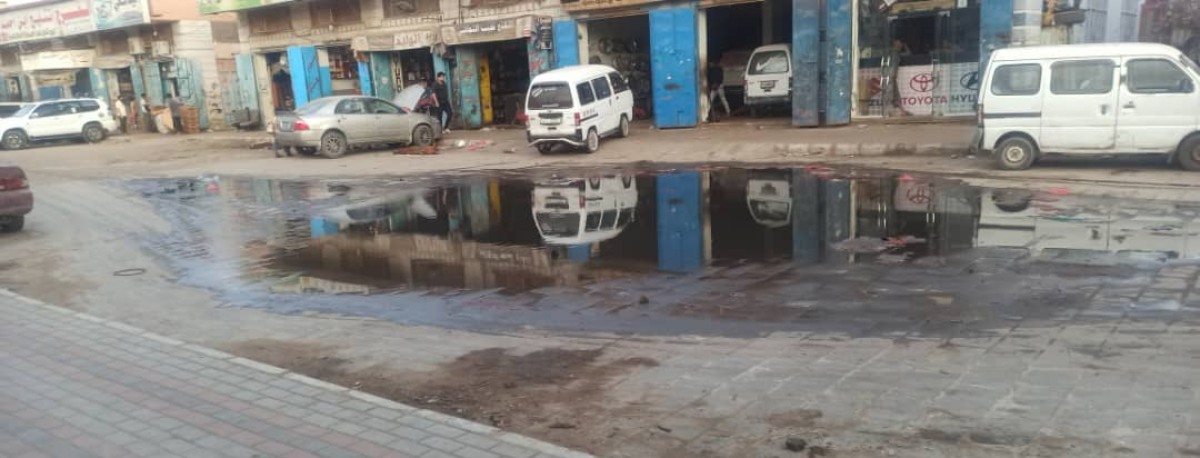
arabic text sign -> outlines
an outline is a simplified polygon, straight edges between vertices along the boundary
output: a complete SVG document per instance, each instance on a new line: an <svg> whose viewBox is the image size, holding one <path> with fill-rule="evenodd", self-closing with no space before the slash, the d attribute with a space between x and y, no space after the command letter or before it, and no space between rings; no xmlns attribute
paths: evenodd
<svg viewBox="0 0 1200 458"><path fill-rule="evenodd" d="M0 44L30 40L52 38L90 32L96 30L88 0L74 0L44 6L16 9L0 14Z"/></svg>
<svg viewBox="0 0 1200 458"><path fill-rule="evenodd" d="M203 14L207 14L246 9L275 4L292 2L294 0L199 0L199 10Z"/></svg>
<svg viewBox="0 0 1200 458"><path fill-rule="evenodd" d="M44 70L90 68L95 58L95 51L90 49L84 50L48 51L21 55L22 69L28 71Z"/></svg>
<svg viewBox="0 0 1200 458"><path fill-rule="evenodd" d="M97 30L105 30L141 24L149 22L148 0L92 0L92 8Z"/></svg>
<svg viewBox="0 0 1200 458"><path fill-rule="evenodd" d="M518 18L467 23L454 26L447 26L442 28L442 37L445 42L452 45L517 39L528 37L533 27L533 17L528 16Z"/></svg>

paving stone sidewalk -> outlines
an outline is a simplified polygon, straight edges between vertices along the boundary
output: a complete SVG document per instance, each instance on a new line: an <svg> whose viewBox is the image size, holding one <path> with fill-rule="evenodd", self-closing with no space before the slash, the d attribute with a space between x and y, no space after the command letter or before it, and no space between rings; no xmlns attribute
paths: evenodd
<svg viewBox="0 0 1200 458"><path fill-rule="evenodd" d="M43 304L0 289L0 457L400 457L515 458L584 457L588 455L446 415L415 408L196 345L187 344L121 324Z"/></svg>

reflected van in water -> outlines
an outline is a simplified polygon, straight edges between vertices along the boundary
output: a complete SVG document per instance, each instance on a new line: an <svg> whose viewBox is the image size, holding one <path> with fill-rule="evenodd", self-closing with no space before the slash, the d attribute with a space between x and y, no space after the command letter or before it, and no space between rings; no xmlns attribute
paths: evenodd
<svg viewBox="0 0 1200 458"><path fill-rule="evenodd" d="M864 289L884 289L890 278L906 278L900 283L948 290L973 287L953 284L953 276L999 264L998 272L1033 287L1053 279L1029 279L1008 268L1015 263L1053 261L1064 270L1080 265L1144 266L1174 259L1200 259L1200 196L1175 195L1159 200L1125 200L1082 195L978 188L955 181L899 173L858 170L769 168L727 168L641 172L606 170L513 172L406 180L288 181L235 178L137 182L137 186L177 228L150 246L179 269L185 282L219 291L232 301L289 312L318 311L389 316L408 321L497 321L488 309L538 311L539 319L591 328L630 330L629 296L651 295L662 307L635 313L683 319L713 319L705 304L744 287L753 291L740 297L739 306L770 306L751 313L729 313L715 318L785 322L805 315L782 305L797 300L862 301L825 291L837 282L870 278ZM305 300L313 294L353 295L356 300ZM976 288L963 294L988 294L988 288ZM748 284L720 282L732 275ZM997 289L1011 294L1012 284ZM512 322L530 322L514 314Z"/></svg>

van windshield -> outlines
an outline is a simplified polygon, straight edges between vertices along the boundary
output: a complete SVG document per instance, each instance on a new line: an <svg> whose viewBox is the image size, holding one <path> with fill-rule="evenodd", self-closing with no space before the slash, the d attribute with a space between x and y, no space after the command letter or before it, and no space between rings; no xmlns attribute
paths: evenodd
<svg viewBox="0 0 1200 458"><path fill-rule="evenodd" d="M748 66L748 73L752 75L762 75L786 73L789 69L788 54L784 51L778 50L755 53Z"/></svg>
<svg viewBox="0 0 1200 458"><path fill-rule="evenodd" d="M570 108L574 105L571 90L569 85L565 83L540 83L532 86L530 90L527 109L529 110L548 109L557 109Z"/></svg>

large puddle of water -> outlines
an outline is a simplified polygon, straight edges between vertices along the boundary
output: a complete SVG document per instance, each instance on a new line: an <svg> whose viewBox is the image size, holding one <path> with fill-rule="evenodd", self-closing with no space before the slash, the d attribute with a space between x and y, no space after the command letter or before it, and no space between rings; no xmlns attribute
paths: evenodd
<svg viewBox="0 0 1200 458"><path fill-rule="evenodd" d="M226 177L139 181L132 184L176 229L149 242L149 249L169 261L183 283L210 289L231 304L287 313L334 313L422 324L500 331L526 326L579 331L746 334L784 330L833 330L862 335L984 331L1015 319L1048 318L1086 308L1100 288L1146 289L1160 266L1200 259L1200 196L1129 200L1079 195L1065 188L1048 192L981 188L918 174L822 168L683 168L652 171L619 170L531 171L344 181L297 181ZM1114 314L1136 310L1143 299L1140 292L1113 306ZM1179 301L1163 310L1179 311Z"/></svg>

